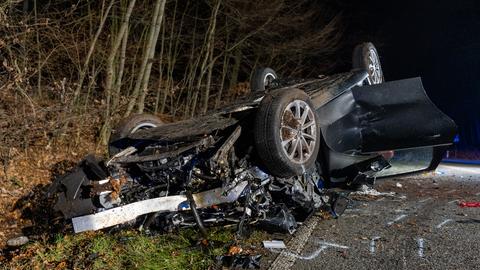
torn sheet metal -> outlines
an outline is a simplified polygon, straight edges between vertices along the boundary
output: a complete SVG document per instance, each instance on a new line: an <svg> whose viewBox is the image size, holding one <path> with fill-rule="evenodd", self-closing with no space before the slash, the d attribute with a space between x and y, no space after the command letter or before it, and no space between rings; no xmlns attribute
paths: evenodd
<svg viewBox="0 0 480 270"><path fill-rule="evenodd" d="M87 231L92 231L110 227L131 221L138 217L149 213L182 211L191 209L186 199L188 198L184 195L171 196L152 199L136 202L122 206L106 210L95 214L77 217L72 219L73 226L76 233ZM194 199L198 208L203 208L224 203L235 202L247 185L246 181L239 184L225 196L221 187L213 190L202 192L197 194L193 194Z"/></svg>

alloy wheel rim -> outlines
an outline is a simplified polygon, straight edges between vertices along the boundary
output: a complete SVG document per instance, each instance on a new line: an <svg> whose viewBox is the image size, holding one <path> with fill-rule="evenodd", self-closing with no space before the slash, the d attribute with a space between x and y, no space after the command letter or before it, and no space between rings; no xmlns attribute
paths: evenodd
<svg viewBox="0 0 480 270"><path fill-rule="evenodd" d="M301 100L294 100L287 105L283 113L281 123L280 132L281 144L283 152L291 162L298 164L303 164L310 158L315 148L317 141L317 124L315 119L314 112L306 102Z"/></svg>
<svg viewBox="0 0 480 270"><path fill-rule="evenodd" d="M370 85L375 84L379 84L383 82L383 78L382 73L380 62L378 55L375 49L371 48L369 51L368 57L369 61L368 66L368 71L369 75L368 78L368 82Z"/></svg>

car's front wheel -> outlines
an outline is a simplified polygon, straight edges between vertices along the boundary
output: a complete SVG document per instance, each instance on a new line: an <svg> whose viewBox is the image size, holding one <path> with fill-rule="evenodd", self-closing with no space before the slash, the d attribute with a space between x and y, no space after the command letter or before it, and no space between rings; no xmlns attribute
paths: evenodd
<svg viewBox="0 0 480 270"><path fill-rule="evenodd" d="M271 85L274 80L278 79L278 77L276 73L273 69L266 67L260 67L262 68L257 68L253 74L250 83L251 91L253 92L264 91Z"/></svg>
<svg viewBox="0 0 480 270"><path fill-rule="evenodd" d="M145 114L134 114L124 119L117 124L114 128L110 137L109 144L109 153L110 157L111 157L128 147L129 146L122 144L121 140L138 131L152 128L157 127L163 124L162 120L155 115Z"/></svg>
<svg viewBox="0 0 480 270"><path fill-rule="evenodd" d="M314 166L319 151L320 141L320 129L316 113L309 97L305 92L299 89L286 89L282 90L276 90L268 94L263 98L256 116L254 134L255 145L259 156L264 166L272 175L280 177L289 177L302 174L308 169Z"/></svg>

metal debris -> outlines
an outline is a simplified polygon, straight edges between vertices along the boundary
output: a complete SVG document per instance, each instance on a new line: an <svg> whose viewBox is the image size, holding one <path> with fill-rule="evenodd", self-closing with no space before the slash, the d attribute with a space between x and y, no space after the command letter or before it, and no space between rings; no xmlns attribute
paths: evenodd
<svg viewBox="0 0 480 270"><path fill-rule="evenodd" d="M87 231L97 230L128 222L135 218L149 213L162 212L169 212L190 210L190 205L186 203L188 198L184 195L176 195L174 196L162 197L133 203L103 211L95 214L72 218L73 227L76 233ZM222 189L220 188L193 195L197 204L198 209L223 203L233 202L236 201L245 188L248 183L244 182L240 184L231 192L226 196L222 195Z"/></svg>
<svg viewBox="0 0 480 270"><path fill-rule="evenodd" d="M269 241L263 241L263 244L264 248L271 249L285 249L286 247L285 243L283 241L279 240L273 240Z"/></svg>

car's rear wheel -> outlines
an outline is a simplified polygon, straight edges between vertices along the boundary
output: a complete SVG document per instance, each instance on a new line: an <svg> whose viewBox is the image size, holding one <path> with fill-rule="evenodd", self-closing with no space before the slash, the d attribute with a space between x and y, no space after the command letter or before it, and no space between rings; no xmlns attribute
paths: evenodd
<svg viewBox="0 0 480 270"><path fill-rule="evenodd" d="M256 69L251 79L250 83L251 91L253 92L260 91L264 91L271 85L274 80L278 79L278 77L276 73L273 69L266 67L262 67L257 69Z"/></svg>
<svg viewBox="0 0 480 270"><path fill-rule="evenodd" d="M119 122L114 128L110 137L109 144L109 155L113 156L128 147L128 145L122 144L121 140L138 131L152 128L157 127L163 124L162 120L156 116L148 114L136 114L128 117Z"/></svg>
<svg viewBox="0 0 480 270"><path fill-rule="evenodd" d="M362 69L367 71L368 75L366 83L370 85L383 83L385 81L383 72L378 52L374 45L370 42L366 42L358 45L354 49L352 62L354 69Z"/></svg>
<svg viewBox="0 0 480 270"><path fill-rule="evenodd" d="M316 113L309 97L304 91L297 89L289 89L285 90L277 90L265 96L261 103L256 116L254 132L255 145L259 156L264 166L272 175L280 177L289 177L302 174L308 169L314 166L318 154L320 143L320 130Z"/></svg>

